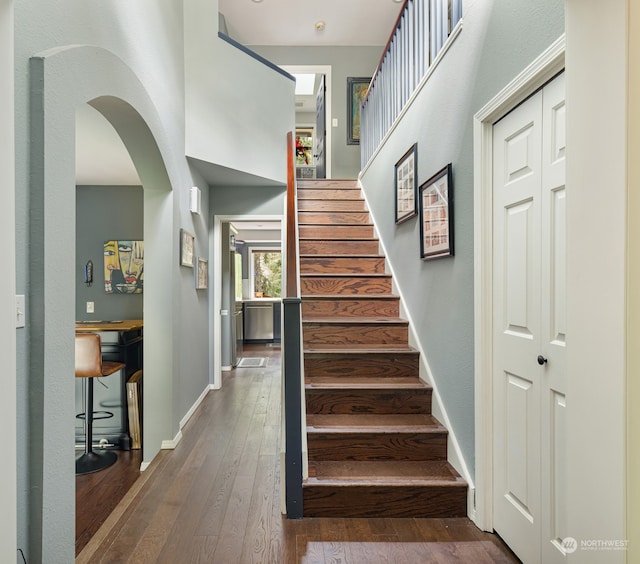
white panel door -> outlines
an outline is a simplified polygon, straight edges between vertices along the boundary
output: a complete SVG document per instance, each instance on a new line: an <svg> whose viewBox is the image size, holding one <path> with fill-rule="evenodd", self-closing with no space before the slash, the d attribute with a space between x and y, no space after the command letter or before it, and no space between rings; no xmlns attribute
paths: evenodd
<svg viewBox="0 0 640 564"><path fill-rule="evenodd" d="M565 461L566 443L566 363L565 359L566 343L566 201L565 168L566 136L565 123L565 82L563 73L543 89L543 130L541 208L542 227L541 310L541 355L547 360L542 369L542 408L541 463L542 506L541 510L542 562L552 564L566 560L562 540L570 535L566 528L566 504L561 494L566 490Z"/></svg>
<svg viewBox="0 0 640 564"><path fill-rule="evenodd" d="M494 438L494 528L524 562L548 562L553 555L546 545L551 538L557 540L555 552L562 557L561 541L562 529L561 507L556 495L561 484L562 444L565 398L564 390L565 290L564 220L565 216L564 163L564 85L562 75L495 124L493 134L493 197L494 205L493 248L494 259L493 274L494 329L493 340Z"/></svg>

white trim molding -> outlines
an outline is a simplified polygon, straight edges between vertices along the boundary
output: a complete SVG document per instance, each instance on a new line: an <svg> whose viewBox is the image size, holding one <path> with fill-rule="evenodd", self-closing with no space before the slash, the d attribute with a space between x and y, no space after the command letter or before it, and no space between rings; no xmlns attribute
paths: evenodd
<svg viewBox="0 0 640 564"><path fill-rule="evenodd" d="M174 450L182 438L182 433L183 432L179 431L178 432L174 438L169 440L163 440L161 444L161 450Z"/></svg>
<svg viewBox="0 0 640 564"><path fill-rule="evenodd" d="M210 250L209 263L212 267L213 299L209 301L209 332L213 339L213 345L210 349L210 389L220 389L222 385L222 372L226 370L221 363L222 346L221 341L221 318L220 314L222 299L222 282L220 274L222 270L222 261L220 249L222 248L222 224L234 221L277 221L284 222L284 214L241 215L236 214L232 215L213 215L213 228L210 232Z"/></svg>
<svg viewBox="0 0 640 564"><path fill-rule="evenodd" d="M173 439L163 440L161 444L161 450L174 450L182 438L182 430L186 425L207 395L209 391L215 389L212 385L208 385L194 403L181 420L179 424L179 431ZM142 463L147 465L145 468L151 463Z"/></svg>
<svg viewBox="0 0 640 564"><path fill-rule="evenodd" d="M506 86L474 116L474 229L474 301L475 305L474 322L475 423L476 435L476 508L474 521L481 529L489 531L493 529L493 472L492 468L493 452L492 426L493 392L491 375L493 362L492 317L493 307L492 290L493 286L492 271L493 258L492 253L492 196L493 126L496 122L564 69L565 65L565 38L564 34Z"/></svg>

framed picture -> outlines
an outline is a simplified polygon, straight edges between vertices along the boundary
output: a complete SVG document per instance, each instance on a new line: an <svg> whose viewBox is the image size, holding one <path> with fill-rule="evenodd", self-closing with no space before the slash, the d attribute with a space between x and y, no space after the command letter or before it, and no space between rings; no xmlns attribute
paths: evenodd
<svg viewBox="0 0 640 564"><path fill-rule="evenodd" d="M197 268L196 289L208 289L208 262L205 258L198 257L197 262Z"/></svg>
<svg viewBox="0 0 640 564"><path fill-rule="evenodd" d="M194 267L194 245L195 239L194 235L183 229L180 229L180 264L183 266Z"/></svg>
<svg viewBox="0 0 640 564"><path fill-rule="evenodd" d="M139 294L143 293L144 275L144 242L140 240L110 240L104 242L103 250L104 258L104 266L105 294ZM89 273L85 274L88 281L92 281L92 265Z"/></svg>
<svg viewBox="0 0 640 564"><path fill-rule="evenodd" d="M421 258L425 260L454 255L453 238L453 198L452 165L449 164L420 186L419 192L420 214Z"/></svg>
<svg viewBox="0 0 640 564"><path fill-rule="evenodd" d="M418 211L417 190L417 144L414 144L401 158L395 165L395 223L399 224L417 215Z"/></svg>
<svg viewBox="0 0 640 564"><path fill-rule="evenodd" d="M348 122L347 127L347 144L352 145L358 145L360 142L360 111L362 102L367 91L371 80L370 78L361 78L347 77L347 118Z"/></svg>

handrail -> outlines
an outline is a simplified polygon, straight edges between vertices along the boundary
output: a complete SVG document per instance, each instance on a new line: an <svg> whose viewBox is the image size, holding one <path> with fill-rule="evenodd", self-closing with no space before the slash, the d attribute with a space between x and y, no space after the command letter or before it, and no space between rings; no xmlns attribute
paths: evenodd
<svg viewBox="0 0 640 564"><path fill-rule="evenodd" d="M431 66L439 60L438 56L450 37L460 28L459 24L462 14L462 0L405 0L382 54L381 58L364 97L361 107L360 133L361 165L364 166L372 156L423 80L429 73Z"/></svg>
<svg viewBox="0 0 640 564"><path fill-rule="evenodd" d="M283 335L282 360L284 383L284 415L285 453L284 478L286 513L288 519L301 519L303 515L303 493L302 489L303 473L303 389L302 384L303 374L302 325L301 303L299 286L298 235L297 222L296 187L293 133L289 132L287 136L287 182L286 213L286 271L285 282L286 286L285 297L282 301L283 307Z"/></svg>
<svg viewBox="0 0 640 564"><path fill-rule="evenodd" d="M254 59L287 78L295 82L295 77L280 67L270 61L222 32L218 31L218 37L222 40L240 50Z"/></svg>
<svg viewBox="0 0 640 564"><path fill-rule="evenodd" d="M287 186L286 237L286 262L287 266L286 281L286 297L295 298L299 296L298 287L297 235L296 185L294 152L295 148L293 140L293 134L291 131L287 133Z"/></svg>
<svg viewBox="0 0 640 564"><path fill-rule="evenodd" d="M372 79L362 99L363 103L365 103L368 97L373 84L374 84L375 80L381 69L382 65L400 24L404 13L407 7L408 0L404 0L403 4L399 12L395 22L392 28L392 31L386 44L382 52L380 59L372 76Z"/></svg>

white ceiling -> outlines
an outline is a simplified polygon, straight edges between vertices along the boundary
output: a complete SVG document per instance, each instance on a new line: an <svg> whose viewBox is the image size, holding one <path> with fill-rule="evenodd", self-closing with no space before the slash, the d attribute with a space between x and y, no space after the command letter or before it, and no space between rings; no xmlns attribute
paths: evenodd
<svg viewBox="0 0 640 564"><path fill-rule="evenodd" d="M232 38L246 45L302 45L385 46L403 2L390 0L264 0L257 2L251 0L219 0L219 12L224 15L229 34ZM315 23L323 20L326 24L324 31L316 31Z"/></svg>

